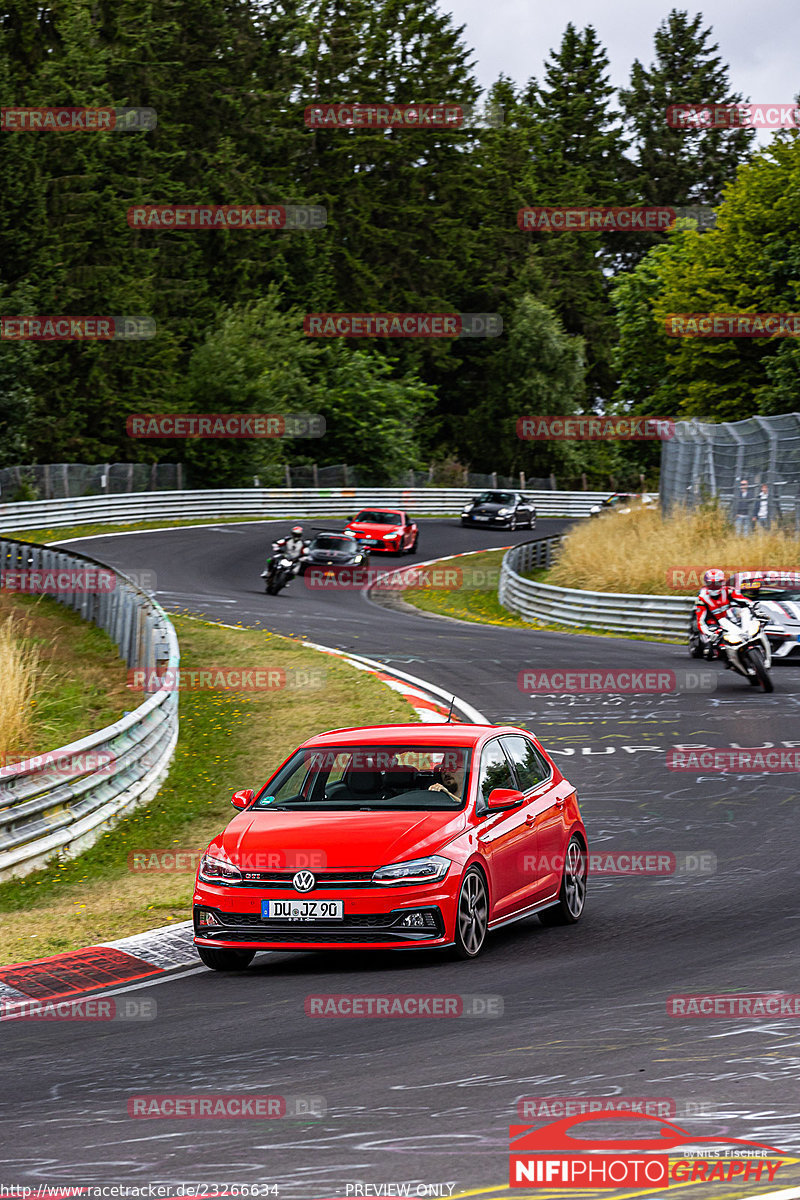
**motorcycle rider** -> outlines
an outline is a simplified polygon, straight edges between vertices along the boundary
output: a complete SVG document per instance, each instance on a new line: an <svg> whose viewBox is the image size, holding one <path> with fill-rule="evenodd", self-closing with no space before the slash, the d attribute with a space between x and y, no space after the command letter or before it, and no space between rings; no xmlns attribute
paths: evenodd
<svg viewBox="0 0 800 1200"><path fill-rule="evenodd" d="M275 552L278 552L294 563L294 575L299 570L300 560L305 549L306 544L303 538L303 527L295 524L287 537L277 540L272 547L273 554L268 557L265 569L262 576L267 574Z"/></svg>
<svg viewBox="0 0 800 1200"><path fill-rule="evenodd" d="M726 583L725 572L718 568L710 568L704 574L702 587L695 601L695 613L698 629L704 648L704 657L709 661L717 656L717 641L720 628L719 623L720 618L725 616L732 605L749 606L750 602L740 591Z"/></svg>

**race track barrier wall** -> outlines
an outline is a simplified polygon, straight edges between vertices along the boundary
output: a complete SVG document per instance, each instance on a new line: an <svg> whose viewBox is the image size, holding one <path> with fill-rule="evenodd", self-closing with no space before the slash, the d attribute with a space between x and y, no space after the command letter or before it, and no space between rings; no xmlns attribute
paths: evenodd
<svg viewBox="0 0 800 1200"><path fill-rule="evenodd" d="M0 766L0 881L43 867L52 856L70 857L94 843L121 816L153 798L166 775L178 737L178 691L159 688L117 722L68 745L12 765ZM180 661L176 632L165 611L130 579L83 555L0 537L0 566L3 572L40 571L45 573L98 568L116 580L113 589L95 593L80 589L52 596L107 632L116 644L128 668L145 668L158 674L176 671ZM55 584L70 583L62 575Z"/></svg>
<svg viewBox="0 0 800 1200"><path fill-rule="evenodd" d="M158 520L253 517L265 520L340 516L351 517L362 507L396 507L416 515L436 515L460 513L462 508L481 489L420 487L404 489L390 488L271 489L261 488L134 493L40 501L0 504L0 530L13 531L75 526L92 523L121 523ZM588 517L590 509L613 492L584 492L526 491L533 498L539 516Z"/></svg>
<svg viewBox="0 0 800 1200"><path fill-rule="evenodd" d="M503 558L498 594L499 601L507 609L530 621L550 621L569 626L599 629L603 631L685 639L694 599L673 596L596 592L554 586L524 578L521 573L539 567L550 567L555 559L560 538L556 536L524 543L509 550Z"/></svg>

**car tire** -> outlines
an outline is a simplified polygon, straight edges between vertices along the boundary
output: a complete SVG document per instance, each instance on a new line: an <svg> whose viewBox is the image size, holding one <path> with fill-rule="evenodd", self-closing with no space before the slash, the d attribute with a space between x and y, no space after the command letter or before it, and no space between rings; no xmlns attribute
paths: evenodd
<svg viewBox="0 0 800 1200"><path fill-rule="evenodd" d="M207 947L195 946L202 963L211 969L220 972L240 971L246 969L254 957L256 952L249 950L211 949Z"/></svg>
<svg viewBox="0 0 800 1200"><path fill-rule="evenodd" d="M517 528L517 520L516 515L512 515L511 519L510 517L508 528L509 532L515 532Z"/></svg>
<svg viewBox="0 0 800 1200"><path fill-rule="evenodd" d="M488 892L483 874L475 867L470 867L462 879L455 917L454 952L458 959L471 959L477 957L484 946L488 929Z"/></svg>
<svg viewBox="0 0 800 1200"><path fill-rule="evenodd" d="M579 920L585 907L587 868L586 850L577 836L573 836L567 846L558 903L538 914L540 922L544 925L549 926L573 924Z"/></svg>
<svg viewBox="0 0 800 1200"><path fill-rule="evenodd" d="M414 538L412 545L408 548L408 554L412 555L416 553L418 546L419 534L417 533Z"/></svg>

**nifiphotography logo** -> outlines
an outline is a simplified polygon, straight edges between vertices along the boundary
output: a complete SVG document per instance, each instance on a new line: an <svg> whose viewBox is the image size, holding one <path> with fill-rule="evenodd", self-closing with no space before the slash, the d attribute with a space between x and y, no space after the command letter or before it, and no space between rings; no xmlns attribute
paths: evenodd
<svg viewBox="0 0 800 1200"><path fill-rule="evenodd" d="M636 1187L661 1188L692 1183L772 1183L782 1165L795 1160L785 1152L759 1142L727 1137L697 1136L668 1121L638 1113L622 1112L575 1115L543 1126L510 1125L510 1184L512 1188L586 1189ZM629 1137L602 1138L610 1123L612 1127L624 1122L636 1122ZM592 1123L591 1135L577 1136L571 1130ZM676 1157L667 1153L681 1146L686 1153Z"/></svg>

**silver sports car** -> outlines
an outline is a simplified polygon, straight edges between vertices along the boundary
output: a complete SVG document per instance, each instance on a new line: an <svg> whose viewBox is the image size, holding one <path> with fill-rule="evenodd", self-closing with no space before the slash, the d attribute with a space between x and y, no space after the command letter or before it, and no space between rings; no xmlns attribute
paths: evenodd
<svg viewBox="0 0 800 1200"><path fill-rule="evenodd" d="M757 572L740 572L730 577L728 585L737 587L745 596L757 603L770 623L763 629L770 642L773 658L784 658L800 650L800 572L787 570L768 570Z"/></svg>

